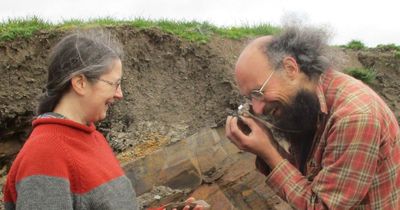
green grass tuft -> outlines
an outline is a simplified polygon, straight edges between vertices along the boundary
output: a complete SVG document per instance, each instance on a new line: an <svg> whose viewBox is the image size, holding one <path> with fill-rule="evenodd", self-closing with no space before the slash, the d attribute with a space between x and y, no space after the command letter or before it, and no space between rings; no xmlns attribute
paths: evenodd
<svg viewBox="0 0 400 210"><path fill-rule="evenodd" d="M397 59L400 59L400 51L395 51L394 53L394 57Z"/></svg>
<svg viewBox="0 0 400 210"><path fill-rule="evenodd" d="M44 21L36 17L31 17L33 18L17 19L9 19L7 22L3 23L0 22L0 41L9 41L18 38L27 38L37 31L42 30L48 30L51 26L51 24Z"/></svg>
<svg viewBox="0 0 400 210"><path fill-rule="evenodd" d="M224 37L234 39L240 39L244 37L254 37L264 35L270 35L278 33L281 29L268 24L261 24L259 25L247 25L239 27L229 27L217 29L217 33Z"/></svg>
<svg viewBox="0 0 400 210"><path fill-rule="evenodd" d="M365 68L348 68L343 70L343 72L352 76L355 78L360 80L367 84L372 84L373 82L376 78L376 73L374 70Z"/></svg>
<svg viewBox="0 0 400 210"><path fill-rule="evenodd" d="M353 40L351 41L346 45L342 46L345 48L349 49L358 50L365 49L366 47L361 41L357 40Z"/></svg>

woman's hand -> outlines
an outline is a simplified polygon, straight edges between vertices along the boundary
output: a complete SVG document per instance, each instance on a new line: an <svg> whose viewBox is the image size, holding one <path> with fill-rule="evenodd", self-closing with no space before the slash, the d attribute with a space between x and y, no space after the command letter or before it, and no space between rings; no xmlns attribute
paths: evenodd
<svg viewBox="0 0 400 210"><path fill-rule="evenodd" d="M200 205L197 205L193 208L192 209L190 204L194 202L195 200L195 198L191 197L189 198L185 201L186 206L182 209L185 210L192 210L190 209L197 210L203 210L204 207ZM174 210L179 210L175 208Z"/></svg>

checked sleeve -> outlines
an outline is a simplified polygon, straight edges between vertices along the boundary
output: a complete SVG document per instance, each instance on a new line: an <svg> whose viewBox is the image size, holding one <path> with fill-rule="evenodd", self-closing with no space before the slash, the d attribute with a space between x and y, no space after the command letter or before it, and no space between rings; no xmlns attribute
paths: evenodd
<svg viewBox="0 0 400 210"><path fill-rule="evenodd" d="M331 126L328 130L322 161L322 168L311 182L305 177L292 165L287 161L283 161L272 171L267 180L267 184L271 187L296 209L348 209L359 205L364 198L371 187L375 172L376 172L379 159L379 147L381 143L380 136L380 128L379 123L373 115L366 113L362 114L353 114L342 118ZM386 176L396 176L390 173Z"/></svg>

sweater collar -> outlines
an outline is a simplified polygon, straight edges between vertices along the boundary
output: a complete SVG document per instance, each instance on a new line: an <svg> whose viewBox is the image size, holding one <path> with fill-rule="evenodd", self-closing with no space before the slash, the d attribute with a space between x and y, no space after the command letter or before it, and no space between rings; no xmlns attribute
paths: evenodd
<svg viewBox="0 0 400 210"><path fill-rule="evenodd" d="M37 126L47 124L56 124L70 127L76 129L78 129L82 131L87 133L91 133L95 131L96 129L96 128L93 122L89 126L78 123L77 122L66 119L50 117L42 117L34 120L32 123L33 128L35 128Z"/></svg>

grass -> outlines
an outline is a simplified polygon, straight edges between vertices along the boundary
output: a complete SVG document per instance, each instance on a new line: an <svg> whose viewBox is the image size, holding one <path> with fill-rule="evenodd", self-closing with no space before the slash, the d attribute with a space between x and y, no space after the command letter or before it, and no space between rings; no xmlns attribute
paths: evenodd
<svg viewBox="0 0 400 210"><path fill-rule="evenodd" d="M359 50L363 49L367 48L366 47L363 42L362 42L358 40L353 40L348 43L346 44L348 45L341 46L347 49Z"/></svg>
<svg viewBox="0 0 400 210"><path fill-rule="evenodd" d="M51 24L45 22L36 17L32 17L34 18L26 19L11 19L9 20L5 23L0 23L0 41L5 41L12 40L19 37L23 38L27 38L31 36L34 32L45 29L50 29L51 25Z"/></svg>
<svg viewBox="0 0 400 210"><path fill-rule="evenodd" d="M141 29L148 28L158 28L166 32L168 32L191 41L207 42L212 35L219 35L226 38L234 39L238 39L257 36L274 34L278 32L279 28L268 24L252 25L248 25L237 27L217 27L207 22L185 21L163 20L151 20L140 18L132 20L118 20L111 18L102 18L87 20L86 21L78 19L67 20L58 24L54 24L44 21L37 17L31 17L33 18L17 19L10 19L5 22L0 22L0 41L10 41L19 38L29 38L36 32L42 30L50 31L59 30L67 30L75 28L80 28L114 26L129 26Z"/></svg>
<svg viewBox="0 0 400 210"><path fill-rule="evenodd" d="M397 59L400 59L400 51L395 51L394 53L394 57Z"/></svg>
<svg viewBox="0 0 400 210"><path fill-rule="evenodd" d="M360 80L367 84L372 84L376 77L376 73L374 70L365 68L346 68L348 69L344 69L344 73L348 74L354 77L355 78Z"/></svg>

